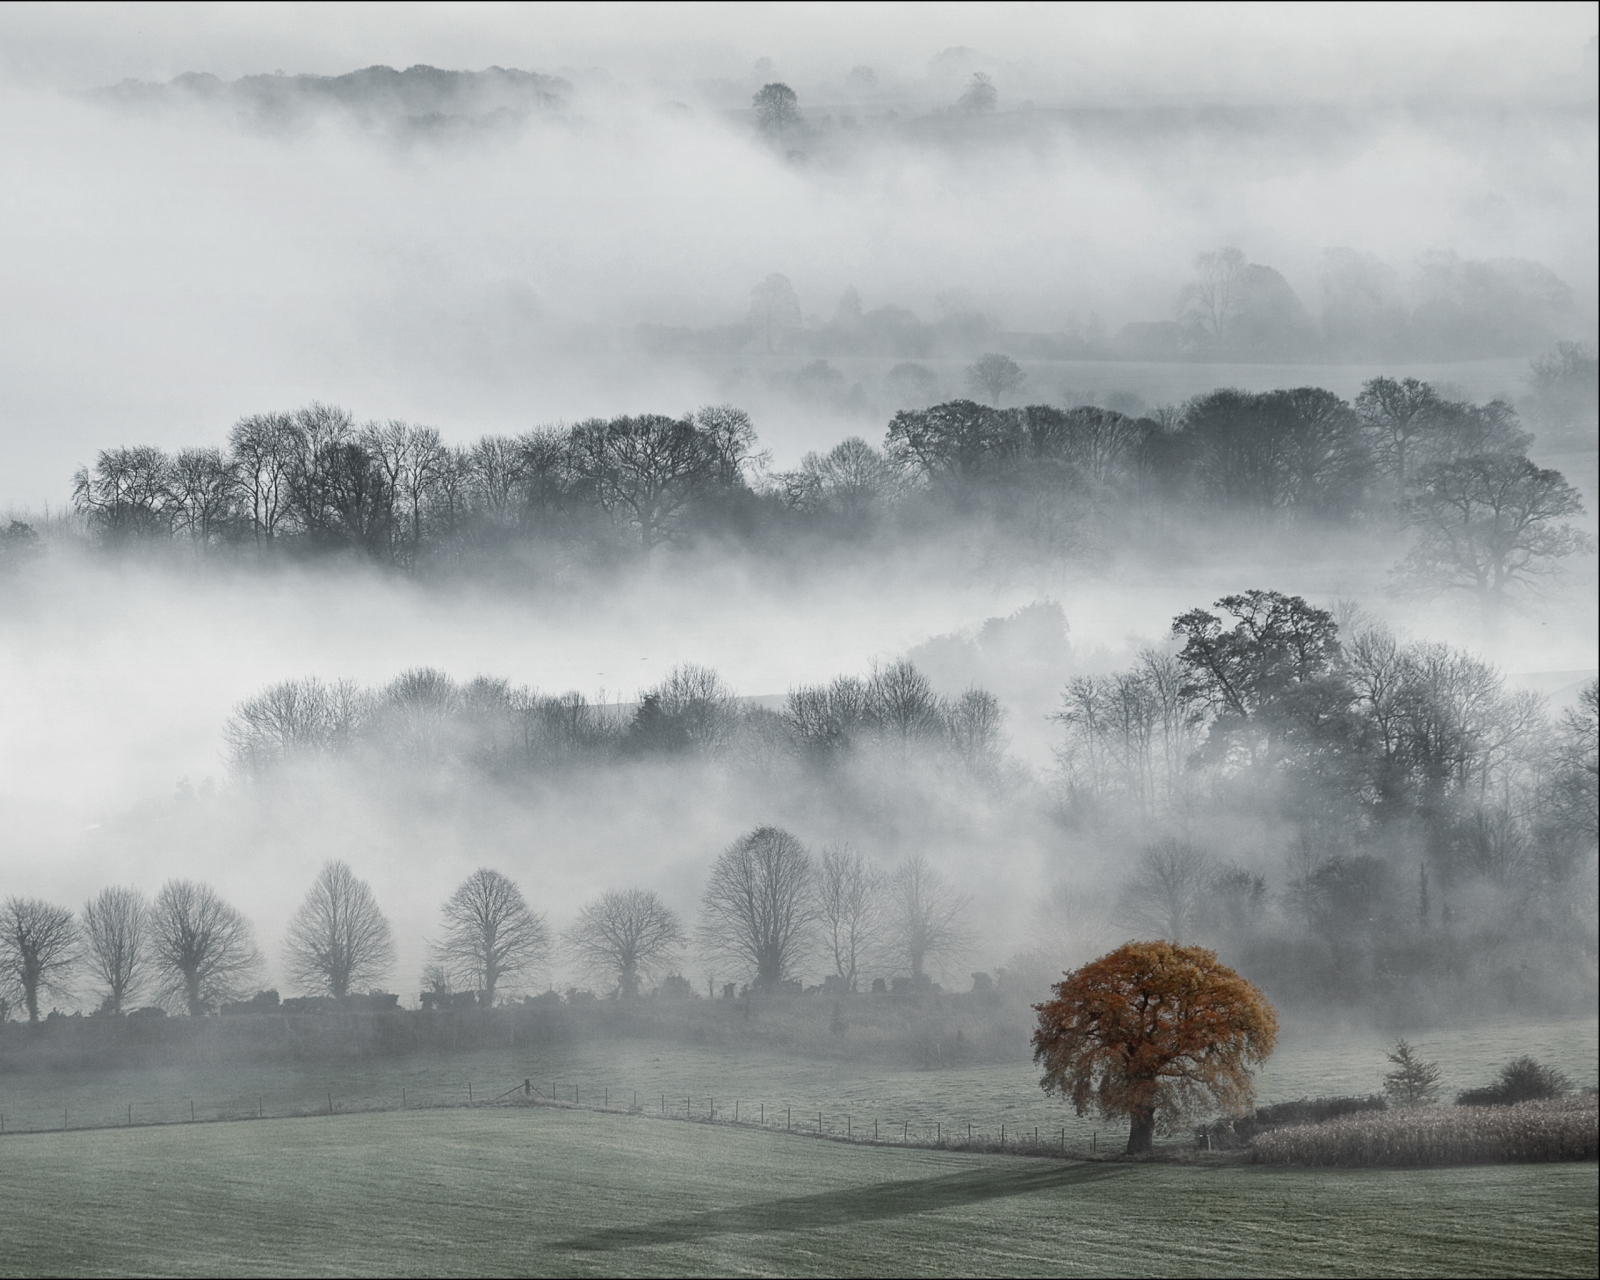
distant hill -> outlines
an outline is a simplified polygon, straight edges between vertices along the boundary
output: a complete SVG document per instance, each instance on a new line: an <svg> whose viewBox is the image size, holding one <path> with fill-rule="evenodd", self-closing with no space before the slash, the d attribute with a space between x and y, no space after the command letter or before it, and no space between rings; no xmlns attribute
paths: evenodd
<svg viewBox="0 0 1600 1280"><path fill-rule="evenodd" d="M338 76L263 74L227 81L206 73L185 73L164 84L131 80L87 92L88 98L108 106L148 110L202 104L234 115L241 124L267 130L294 130L331 115L341 115L371 130L412 134L471 132L517 125L530 115L560 109L573 86L559 77L495 66L481 71L453 71L418 64L404 70L377 65Z"/></svg>

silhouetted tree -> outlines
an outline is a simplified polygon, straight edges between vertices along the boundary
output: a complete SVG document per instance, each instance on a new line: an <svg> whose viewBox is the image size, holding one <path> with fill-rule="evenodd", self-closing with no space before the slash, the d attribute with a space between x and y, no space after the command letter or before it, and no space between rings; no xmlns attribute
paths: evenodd
<svg viewBox="0 0 1600 1280"><path fill-rule="evenodd" d="M998 407L1002 397L1019 390L1025 381L1025 374L1018 364L1008 355L992 352L983 355L966 370L967 384L972 390L986 392L993 406Z"/></svg>
<svg viewBox="0 0 1600 1280"><path fill-rule="evenodd" d="M80 936L71 911L37 899L12 896L0 908L0 984L20 997L31 1024L39 1022L40 994L66 994L68 976L79 958Z"/></svg>
<svg viewBox="0 0 1600 1280"><path fill-rule="evenodd" d="M342 999L355 988L370 987L382 982L393 968L396 954L390 928L366 882L356 878L346 863L336 860L326 863L288 926L284 949L286 974L302 989Z"/></svg>
<svg viewBox="0 0 1600 1280"><path fill-rule="evenodd" d="M149 945L149 910L141 892L131 888L112 887L104 889L85 905L82 916L85 961L91 977L103 992L105 1009L114 1014L123 1013L124 1005L141 989L150 966Z"/></svg>
<svg viewBox="0 0 1600 1280"><path fill-rule="evenodd" d="M824 847L817 876L817 914L835 971L848 992L856 992L861 969L880 949L884 939L885 878L845 843Z"/></svg>
<svg viewBox="0 0 1600 1280"><path fill-rule="evenodd" d="M759 126L764 131L776 133L781 136L787 128L799 122L800 114L797 95L790 87L782 83L770 83L763 86L752 98Z"/></svg>
<svg viewBox="0 0 1600 1280"><path fill-rule="evenodd" d="M551 950L548 930L542 917L532 912L518 887L500 872L483 867L468 877L443 906L444 934L432 945L433 954L452 976L472 982L486 1005L492 1005L496 993L503 983L530 975L546 963Z"/></svg>
<svg viewBox="0 0 1600 1280"><path fill-rule="evenodd" d="M809 936L816 912L814 875L811 859L798 839L778 827L763 826L740 838L720 855L713 867L702 900L699 940L707 956L733 969L749 973L754 988L771 990L789 978L809 948Z"/></svg>
<svg viewBox="0 0 1600 1280"><path fill-rule="evenodd" d="M583 969L596 978L615 983L618 996L627 1000L640 996L642 984L666 975L686 937L678 916L654 892L633 889L606 893L582 907L577 921L567 930L567 945Z"/></svg>
<svg viewBox="0 0 1600 1280"><path fill-rule="evenodd" d="M199 1016L220 1001L239 998L258 976L262 961L249 923L239 911L224 901L210 886L186 880L170 880L161 888L152 907L149 921L151 966L162 997L168 1003L180 1002L190 1016Z"/></svg>
<svg viewBox="0 0 1600 1280"><path fill-rule="evenodd" d="M1583 513L1582 499L1558 471L1542 468L1519 454L1486 454L1428 466L1419 471L1408 491L1404 508L1406 523L1417 532L1416 544L1401 565L1401 572L1415 587L1434 593L1459 590L1475 596L1487 619L1495 615L1513 588L1527 585L1555 570L1554 562L1590 548L1588 536L1562 520Z"/></svg>
<svg viewBox="0 0 1600 1280"><path fill-rule="evenodd" d="M888 877L886 901L886 944L896 966L905 968L918 986L927 980L926 968L930 963L941 968L959 959L970 946L971 936L966 919L972 902L956 889L919 854L907 857Z"/></svg>
<svg viewBox="0 0 1600 1280"><path fill-rule="evenodd" d="M1212 859L1205 850L1187 841L1169 838L1144 847L1122 891L1123 910L1131 925L1140 932L1156 934L1179 947L1190 937L1213 875Z"/></svg>
<svg viewBox="0 0 1600 1280"><path fill-rule="evenodd" d="M592 488L601 507L618 520L634 525L645 551L670 538L685 509L715 476L720 462L692 420L648 415L585 423L572 432L573 471Z"/></svg>

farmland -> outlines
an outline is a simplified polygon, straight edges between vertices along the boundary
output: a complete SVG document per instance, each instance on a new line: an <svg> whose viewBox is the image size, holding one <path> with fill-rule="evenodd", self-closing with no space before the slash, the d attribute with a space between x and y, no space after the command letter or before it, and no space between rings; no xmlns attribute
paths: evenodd
<svg viewBox="0 0 1600 1280"><path fill-rule="evenodd" d="M540 1107L366 1115L11 1137L0 1165L0 1274L108 1274L847 1274L1584 1275L1596 1269L1596 1170L1592 1164L1452 1170L1282 1171L1236 1166L1068 1163L824 1143L792 1136Z"/></svg>
<svg viewBox="0 0 1600 1280"><path fill-rule="evenodd" d="M1122 1143L1126 1133L1043 1097L1028 1060L925 1071L806 1055L712 1038L706 1044L667 1039L582 1039L559 1045L293 1065L186 1065L182 1067L0 1074L0 1110L8 1130L156 1123L201 1119L460 1104L494 1095L528 1078L544 1094L585 1103L638 1104L649 1111L702 1116L714 1105L720 1118L758 1116L781 1125L787 1112L799 1124L840 1132L861 1132L877 1120L881 1133L964 1134L968 1123L981 1134L1065 1134L1069 1150L1086 1149L1097 1130L1100 1142ZM1561 1069L1579 1086L1597 1084L1597 1021L1592 1018L1560 1021L1486 1021L1454 1028L1407 1033L1423 1055L1442 1063L1445 1094L1487 1082L1501 1064L1526 1052ZM1257 1079L1261 1103L1330 1094L1364 1094L1380 1090L1392 1033L1360 1025L1289 1023L1274 1055Z"/></svg>

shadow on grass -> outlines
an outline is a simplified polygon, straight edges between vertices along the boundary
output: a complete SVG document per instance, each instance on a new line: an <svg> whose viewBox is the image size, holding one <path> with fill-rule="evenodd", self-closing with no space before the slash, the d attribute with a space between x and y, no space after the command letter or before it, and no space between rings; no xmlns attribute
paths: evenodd
<svg viewBox="0 0 1600 1280"><path fill-rule="evenodd" d="M722 1234L803 1231L893 1218L1093 1182L1121 1171L1101 1165L1039 1166L1012 1168L986 1168L926 1179L889 1182L800 1197L765 1202L631 1227L612 1228L559 1242L556 1247L580 1251L607 1251L653 1245L693 1242Z"/></svg>

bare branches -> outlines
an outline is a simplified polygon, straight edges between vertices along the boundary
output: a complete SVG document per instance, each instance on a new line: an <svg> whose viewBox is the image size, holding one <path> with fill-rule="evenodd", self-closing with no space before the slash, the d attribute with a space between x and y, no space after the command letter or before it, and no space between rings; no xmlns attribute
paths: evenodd
<svg viewBox="0 0 1600 1280"><path fill-rule="evenodd" d="M964 919L972 905L968 896L959 892L919 854L906 858L888 880L888 942L896 964L904 966L917 985L927 980L926 966L930 964L942 969L959 959L970 947L972 937Z"/></svg>
<svg viewBox="0 0 1600 1280"><path fill-rule="evenodd" d="M835 972L847 992L856 991L861 969L877 951L883 940L883 901L885 885L883 876L846 843L824 847L817 879L818 916Z"/></svg>
<svg viewBox="0 0 1600 1280"><path fill-rule="evenodd" d="M741 838L721 855L714 866L702 900L700 939L706 953L750 974L753 986L770 990L789 978L807 950L807 936L815 911L812 861L799 841L791 833L766 825Z"/></svg>
<svg viewBox="0 0 1600 1280"><path fill-rule="evenodd" d="M1176 948L1191 932L1213 873L1211 858L1204 850L1186 841L1167 839L1146 847L1140 855L1133 874L1124 886L1122 904L1124 913L1131 926L1141 931L1155 934Z"/></svg>
<svg viewBox="0 0 1600 1280"><path fill-rule="evenodd" d="M395 964L395 950L388 923L379 909L368 885L354 876L348 865L339 860L326 863L289 925L284 946L287 975L304 990L316 990L342 1000L352 989L381 983Z"/></svg>
<svg viewBox="0 0 1600 1280"><path fill-rule="evenodd" d="M149 910L141 893L133 888L112 887L104 889L84 906L82 921L85 959L92 977L104 994L104 1006L110 1013L122 1013L125 1004L142 986L149 972Z"/></svg>
<svg viewBox="0 0 1600 1280"><path fill-rule="evenodd" d="M543 917L532 912L518 887L504 875L492 869L481 868L468 877L443 906L444 935L432 948L435 958L454 976L468 978L483 995L485 1005L492 1004L496 990L540 969L547 961L551 950L549 934Z"/></svg>
<svg viewBox="0 0 1600 1280"><path fill-rule="evenodd" d="M39 998L41 994L66 994L68 976L79 955L79 934L71 911L37 899L10 897L0 909L0 992L19 994L31 1023L39 1022Z"/></svg>
<svg viewBox="0 0 1600 1280"><path fill-rule="evenodd" d="M637 998L642 984L671 967L676 950L685 942L685 934L679 918L654 892L634 889L608 892L584 906L565 938L575 960L591 975L615 984L621 998Z"/></svg>
<svg viewBox="0 0 1600 1280"><path fill-rule="evenodd" d="M158 893L150 915L151 959L161 996L166 1003L181 1003L191 1016L199 1016L219 1001L240 997L258 977L262 963L248 920L236 909L224 901L210 886L185 880L171 880Z"/></svg>

